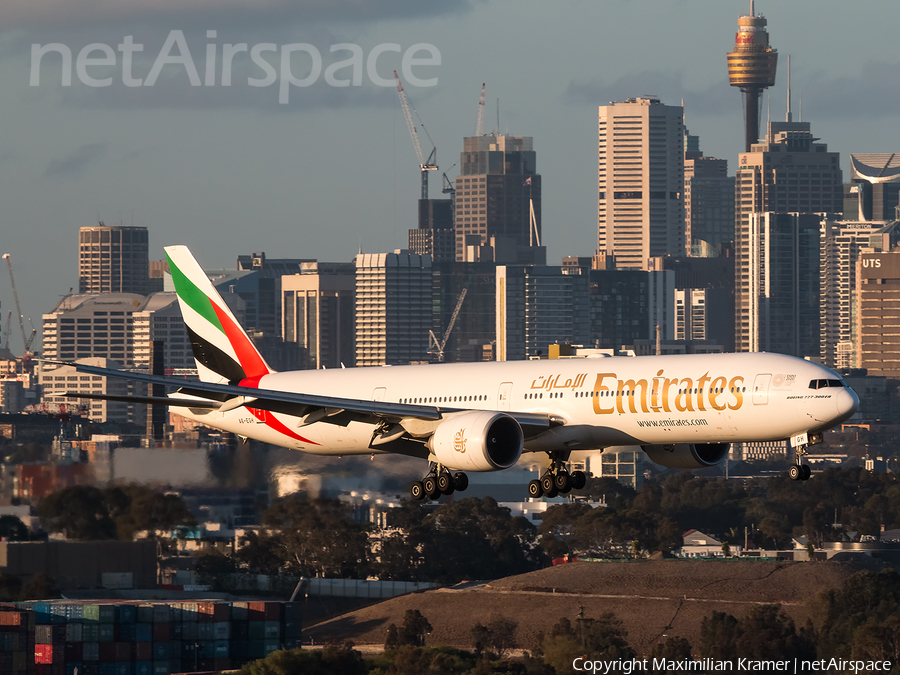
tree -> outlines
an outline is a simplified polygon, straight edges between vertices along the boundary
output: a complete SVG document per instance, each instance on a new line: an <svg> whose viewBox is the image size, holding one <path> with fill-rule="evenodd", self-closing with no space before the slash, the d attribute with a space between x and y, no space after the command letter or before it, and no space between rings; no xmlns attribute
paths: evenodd
<svg viewBox="0 0 900 675"><path fill-rule="evenodd" d="M664 642L658 643L651 648L649 658L651 666L655 659L664 659L669 662L681 662L693 660L693 656L690 643L686 638L678 636L667 636ZM662 670L650 672L668 672L668 670L662 671Z"/></svg>
<svg viewBox="0 0 900 675"><path fill-rule="evenodd" d="M518 626L517 622L505 616L498 616L491 619L487 626L477 623L471 630L476 656L488 651L498 658L503 658L508 651L516 646L515 633Z"/></svg>
<svg viewBox="0 0 900 675"><path fill-rule="evenodd" d="M793 620L777 605L760 605L751 608L739 623L739 632L735 645L735 653L750 659L786 659L815 657L815 649L813 645L808 644L798 636Z"/></svg>
<svg viewBox="0 0 900 675"><path fill-rule="evenodd" d="M711 615L704 618L701 624L699 652L701 657L722 660L733 658L738 635L738 621L734 616L722 612L714 611Z"/></svg>
<svg viewBox="0 0 900 675"><path fill-rule="evenodd" d="M410 609L405 612L403 621L399 629L399 644L416 646L420 647L425 645L426 636L432 632L432 626L419 610L415 609Z"/></svg>
<svg viewBox="0 0 900 675"><path fill-rule="evenodd" d="M263 524L269 527L278 528L282 531L283 556L295 573L305 576L367 577L368 557L368 525L351 521L350 506L335 500L320 498L309 500L297 495L291 495L273 504L264 514Z"/></svg>
<svg viewBox="0 0 900 675"><path fill-rule="evenodd" d="M206 548L195 552L195 570L204 582L220 589L227 586L227 576L235 572L235 564L233 559L214 548Z"/></svg>
<svg viewBox="0 0 900 675"><path fill-rule="evenodd" d="M37 513L45 529L52 532L63 532L67 538L82 540L100 540L116 538L115 527L105 503L103 492L95 487L83 486L73 486L47 496L38 504Z"/></svg>
<svg viewBox="0 0 900 675"><path fill-rule="evenodd" d="M29 534L27 526L17 517L12 515L4 515L0 517L0 538L7 541L25 541L29 540Z"/></svg>
<svg viewBox="0 0 900 675"><path fill-rule="evenodd" d="M257 574L277 575L285 563L283 556L285 549L283 538L278 533L270 534L263 532L257 532L249 530L240 539L240 545L235 554L236 562L246 571Z"/></svg>
<svg viewBox="0 0 900 675"><path fill-rule="evenodd" d="M635 654L626 641L626 634L620 620L611 612L606 613L595 619L584 617L583 610L576 621L576 627L566 618L562 618L554 626L542 642L545 663L560 672L568 672L574 659L580 655L593 660L626 660L633 659Z"/></svg>
<svg viewBox="0 0 900 675"><path fill-rule="evenodd" d="M18 598L23 601L30 600L41 600L59 598L60 593L53 580L45 572L39 572L23 585Z"/></svg>

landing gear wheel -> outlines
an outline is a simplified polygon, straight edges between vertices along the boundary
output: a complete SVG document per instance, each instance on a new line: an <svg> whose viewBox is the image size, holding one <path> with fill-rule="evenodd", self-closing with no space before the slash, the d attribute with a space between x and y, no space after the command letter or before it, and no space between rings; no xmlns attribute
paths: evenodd
<svg viewBox="0 0 900 675"><path fill-rule="evenodd" d="M468 486L468 476L464 473L460 472L453 476L453 480L454 486L456 491L465 491Z"/></svg>
<svg viewBox="0 0 900 675"><path fill-rule="evenodd" d="M437 488L440 493L444 495L449 495L453 493L455 489L453 477L447 472L441 472L437 478Z"/></svg>
<svg viewBox="0 0 900 675"><path fill-rule="evenodd" d="M809 465L802 465L802 474L800 480L804 481L808 480L811 476L811 469Z"/></svg>
<svg viewBox="0 0 900 675"><path fill-rule="evenodd" d="M545 495L549 496L551 491L555 493L557 492L557 488L555 486L554 476L548 473L543 475L540 479L540 486L542 490Z"/></svg>
<svg viewBox="0 0 900 675"><path fill-rule="evenodd" d="M436 499L440 497L440 492L437 487L437 480L433 475L429 475L422 481L424 490L429 499Z"/></svg>
<svg viewBox="0 0 900 675"><path fill-rule="evenodd" d="M425 492L422 481L417 481L412 484L410 490L410 494L413 500L419 501L425 498Z"/></svg>
<svg viewBox="0 0 900 675"><path fill-rule="evenodd" d="M579 490L583 489L586 484L586 475L583 471L577 470L579 471L574 471L571 475L572 489Z"/></svg>
<svg viewBox="0 0 900 675"><path fill-rule="evenodd" d="M790 467L789 471L789 475L790 479L795 481L800 480L803 474L803 466L795 464Z"/></svg>
<svg viewBox="0 0 900 675"><path fill-rule="evenodd" d="M565 494L569 492L572 486L570 475L565 471L559 471L554 478L554 484L556 488L560 493Z"/></svg>
<svg viewBox="0 0 900 675"><path fill-rule="evenodd" d="M529 497L534 498L540 498L544 493L541 482L540 480L532 480L528 485L528 493Z"/></svg>
<svg viewBox="0 0 900 675"><path fill-rule="evenodd" d="M549 491L545 491L544 496L549 499L550 499L554 498L558 496L558 491L554 484L554 486Z"/></svg>

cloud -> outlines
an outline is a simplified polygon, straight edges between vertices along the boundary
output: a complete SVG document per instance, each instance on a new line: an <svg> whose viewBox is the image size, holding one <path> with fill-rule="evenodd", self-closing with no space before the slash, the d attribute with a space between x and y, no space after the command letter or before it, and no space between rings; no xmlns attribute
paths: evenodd
<svg viewBox="0 0 900 675"><path fill-rule="evenodd" d="M900 110L900 63L870 62L862 66L858 75L831 77L822 72L810 74L794 72L793 108L797 111L802 96L804 118L873 119L896 116ZM585 82L569 81L564 97L572 104L597 106L631 97L655 95L664 103L676 106L683 97L686 113L693 117L731 115L740 108L740 99L737 91L724 79L704 89L692 89L686 86L680 74L666 71L646 71L621 77L610 84L594 80ZM780 81L771 91L774 101L780 101L778 114L782 115L785 93Z"/></svg>
<svg viewBox="0 0 900 675"><path fill-rule="evenodd" d="M52 160L48 165L44 173L45 177L55 178L72 176L81 172L91 164L96 162L106 155L108 143L92 143L83 145L61 158Z"/></svg>
<svg viewBox="0 0 900 675"><path fill-rule="evenodd" d="M684 84L682 76L677 73L662 71L646 71L639 73L626 75L609 84L596 81L580 82L570 81L565 92L565 97L571 104L596 106L605 105L612 101L622 101L627 98L653 95L657 97L664 103L670 105L677 105L684 99L685 110L693 116L716 116L722 114L733 114L738 102L737 93L724 79L704 89L690 89Z"/></svg>
<svg viewBox="0 0 900 675"><path fill-rule="evenodd" d="M247 25L269 24L274 25L284 21L296 24L328 22L361 23L393 19L415 19L466 12L476 4L487 0L443 0L439 2L416 0L76 0L32 0L7 2L0 5L0 24L7 28L30 28L52 25L94 25L126 22L171 21L193 22L199 19L208 23L213 16L215 21L227 23L239 19Z"/></svg>

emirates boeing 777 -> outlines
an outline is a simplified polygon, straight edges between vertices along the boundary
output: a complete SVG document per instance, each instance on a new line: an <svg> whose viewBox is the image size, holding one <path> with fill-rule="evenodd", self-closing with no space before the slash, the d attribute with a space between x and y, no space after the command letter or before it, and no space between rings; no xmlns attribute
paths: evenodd
<svg viewBox="0 0 900 675"><path fill-rule="evenodd" d="M191 343L200 382L72 364L80 372L124 378L177 388L168 396L117 397L69 391L72 397L123 400L170 406L171 411L214 428L296 450L325 455L395 453L428 460L428 474L410 488L413 499L434 498L467 488L466 472L495 471L512 467L524 453L547 453L549 469L527 487L530 497L551 496L584 486L584 472L566 470L570 452L626 445L639 445L652 461L663 466L688 469L712 466L724 459L732 442L791 440L797 458L789 473L796 481L810 478L809 466L802 461L807 447L821 441L822 432L853 416L860 400L835 371L815 363L784 355L761 353L626 357L425 365L275 372L266 363L186 246L166 247L169 267Z"/></svg>

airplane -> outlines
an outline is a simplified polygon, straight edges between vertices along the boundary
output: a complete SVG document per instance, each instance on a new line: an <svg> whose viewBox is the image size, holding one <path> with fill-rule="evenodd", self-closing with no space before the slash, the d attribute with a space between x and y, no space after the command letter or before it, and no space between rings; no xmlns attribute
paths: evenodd
<svg viewBox="0 0 900 675"><path fill-rule="evenodd" d="M732 442L790 440L797 454L789 473L793 480L809 480L810 468L802 462L809 446L822 442L822 433L854 415L860 400L835 371L816 363L785 355L765 353L642 356L394 366L274 372L262 357L186 246L172 246L165 249L200 382L66 362L81 373L118 377L176 388L165 396L117 396L68 391L66 396L165 405L179 415L242 437L320 455L401 454L429 461L428 473L409 488L412 499L434 499L467 489L467 472L497 471L513 467L524 453L545 453L550 463L544 475L528 484L529 497L552 496L585 486L585 472L566 470L571 452L627 445L640 446L650 460L667 468L707 468L724 460Z"/></svg>

